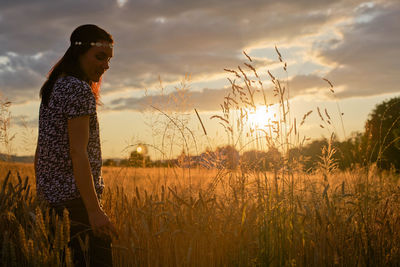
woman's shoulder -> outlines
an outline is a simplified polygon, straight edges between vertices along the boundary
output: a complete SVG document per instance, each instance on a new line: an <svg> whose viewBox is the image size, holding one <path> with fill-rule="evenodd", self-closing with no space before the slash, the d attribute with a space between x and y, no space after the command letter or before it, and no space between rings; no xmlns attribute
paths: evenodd
<svg viewBox="0 0 400 267"><path fill-rule="evenodd" d="M77 78L73 76L60 76L56 81L54 85L54 91L56 94L59 93L64 94L62 95L68 94L87 93L91 92L91 88L88 83Z"/></svg>
<svg viewBox="0 0 400 267"><path fill-rule="evenodd" d="M81 86L87 87L86 86L90 87L89 84L84 81L79 79L76 77L68 75L64 75L66 76L61 76L56 80L55 85L56 86L66 86L70 85Z"/></svg>

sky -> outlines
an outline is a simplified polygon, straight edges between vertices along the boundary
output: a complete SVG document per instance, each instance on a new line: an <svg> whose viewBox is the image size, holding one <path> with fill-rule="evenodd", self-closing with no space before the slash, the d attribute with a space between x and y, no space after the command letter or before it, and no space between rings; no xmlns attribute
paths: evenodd
<svg viewBox="0 0 400 267"><path fill-rule="evenodd" d="M69 36L76 27L83 24L96 24L111 33L115 41L114 52L110 67L103 79L101 98L103 105L98 108L103 158L122 158L139 143L146 143L154 155L163 152L172 155L182 150L184 140L179 139L179 125L173 125L174 120L186 125L195 145L196 153L210 147L214 148L229 142L224 129L210 116L223 114L220 105L231 90L229 79L236 78L223 69L237 70L245 62L250 63L242 51L249 55L260 76L268 96L272 96L272 87L267 70L284 81L290 91L291 116L299 121L308 110L315 110L303 130L305 136L316 138L326 137L330 133L318 125L317 106L337 115L332 129L336 131L338 138L346 138L356 131L361 132L370 112L380 102L400 95L400 0L363 1L359 0L302 0L292 1L248 0L191 1L177 0L116 0L79 1L63 0L1 0L0 5L0 91L2 98L11 101L12 124L10 130L15 136L12 146L13 155L32 155L36 145L40 88L48 72L69 46ZM287 65L287 73L283 70L274 46L278 49ZM204 133L194 110L197 110L208 133ZM333 83L335 94L331 93L324 77ZM344 112L342 128L340 114Z"/></svg>

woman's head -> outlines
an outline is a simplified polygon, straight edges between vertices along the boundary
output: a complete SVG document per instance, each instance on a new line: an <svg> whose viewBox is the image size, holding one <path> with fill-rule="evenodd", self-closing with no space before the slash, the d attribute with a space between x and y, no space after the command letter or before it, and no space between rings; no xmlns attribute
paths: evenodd
<svg viewBox="0 0 400 267"><path fill-rule="evenodd" d="M88 82L91 86L97 101L99 97L99 89L102 75L109 67L109 61L113 54L113 39L111 35L96 25L87 24L77 27L72 33L70 39L70 46L62 58L52 69L49 74L48 79L42 87L40 93L42 100L47 105L52 89L57 78L63 75L69 75Z"/></svg>
<svg viewBox="0 0 400 267"><path fill-rule="evenodd" d="M76 65L80 72L80 78L89 82L99 82L102 75L109 67L109 61L113 54L113 39L107 32L95 25L88 24L80 26L73 31L70 38L72 53L71 63Z"/></svg>

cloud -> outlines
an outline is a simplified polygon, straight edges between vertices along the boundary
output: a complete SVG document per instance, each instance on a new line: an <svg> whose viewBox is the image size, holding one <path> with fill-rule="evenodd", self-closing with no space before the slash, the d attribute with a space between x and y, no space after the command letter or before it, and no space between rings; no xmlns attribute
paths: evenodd
<svg viewBox="0 0 400 267"><path fill-rule="evenodd" d="M132 97L118 98L106 103L104 111L114 110L115 111L138 111L153 110L152 106L156 107L164 111L171 110L184 112L196 109L202 112L207 112L221 110L221 107L228 96L232 98L242 107L246 106L246 103L240 99L240 95L233 93L231 87L224 87L226 88L212 89L206 88L199 91L184 91L178 90L168 94L162 94L150 95L142 97ZM295 76L288 81L288 84L282 80L282 84L286 89L289 85L291 99L292 98L303 95L311 95L315 98L324 99L332 98L334 96L330 93L328 83L318 76L312 75L299 75ZM266 99L268 105L278 103L280 99L275 95L273 86L264 86L264 95L257 83L251 89L253 93L254 104L264 106ZM238 82L236 84L242 86L245 94L244 99L250 102L250 97L245 85ZM232 107L236 106L231 101Z"/></svg>
<svg viewBox="0 0 400 267"><path fill-rule="evenodd" d="M21 55L11 52L9 52L2 56L0 62L0 84L1 92L6 96L12 96L11 100L15 103L23 102L27 100L38 99L39 95L40 85L44 82L46 73L49 71L49 66L44 63L54 58L54 54L50 51L45 53L40 53L31 56L25 55ZM35 90L31 90L34 85Z"/></svg>
<svg viewBox="0 0 400 267"><path fill-rule="evenodd" d="M238 65L241 60L238 56L243 48L261 44L281 42L289 43L307 35L316 35L321 28L347 16L361 1L306 0L298 1L263 1L259 0L247 1L232 0L214 1L170 1L146 0L128 1L121 8L116 1L107 0L91 1L53 1L47 0L33 1L12 0L0 2L0 57L7 57L11 64L22 62L19 67L10 72L6 66L0 65L1 90L6 91L10 99L20 101L32 99L32 95L37 95L46 73L67 48L69 35L76 26L86 23L96 23L112 33L116 42L114 59L105 80L109 86L105 86L103 92L114 92L125 88L144 89L158 83L158 74L166 81L176 81L186 72L192 73L193 78L206 78L222 72L224 68ZM40 53L45 55L39 60L30 59ZM8 56L11 51L16 56Z"/></svg>
<svg viewBox="0 0 400 267"><path fill-rule="evenodd" d="M138 111L151 110L155 107L164 111L170 110L177 111L185 111L192 110L195 108L201 111L214 111L220 109L220 104L224 102L224 98L230 91L230 89L210 89L206 88L201 91L192 92L188 91L178 91L165 95L160 95L146 96L138 98L133 97L131 98L121 98L113 100L109 105L109 109L114 110L125 110Z"/></svg>
<svg viewBox="0 0 400 267"><path fill-rule="evenodd" d="M320 60L336 67L329 72L327 76L335 85L346 89L336 94L342 98L368 96L390 93L400 93L400 77L400 5L396 4L388 4L384 6L377 6L365 7L359 11L358 17L365 18L351 25L343 26L341 32L344 38L334 46L327 46L319 50L318 54Z"/></svg>

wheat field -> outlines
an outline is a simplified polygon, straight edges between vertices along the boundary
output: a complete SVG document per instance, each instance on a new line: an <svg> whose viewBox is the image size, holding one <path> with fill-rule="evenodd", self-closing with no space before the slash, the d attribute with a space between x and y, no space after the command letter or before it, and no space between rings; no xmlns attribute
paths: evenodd
<svg viewBox="0 0 400 267"><path fill-rule="evenodd" d="M378 173L373 170L363 170L331 173L324 180L321 174L296 173L293 186L283 181L276 182L272 173L243 173L239 171L192 169L143 169L112 167L103 167L106 188L102 202L105 210L116 226L119 234L113 241L113 258L115 266L384 266L395 266L400 262L399 239L399 195L398 175L391 173ZM4 266L39 266L70 265L68 261L60 263L60 254L70 255L67 246L67 236L68 222L60 221L56 233L50 234L49 222L56 219L35 198L33 166L29 164L0 163L1 184L10 169L11 173L1 192L1 228L4 238L1 257ZM17 171L21 178L19 182Z"/></svg>

